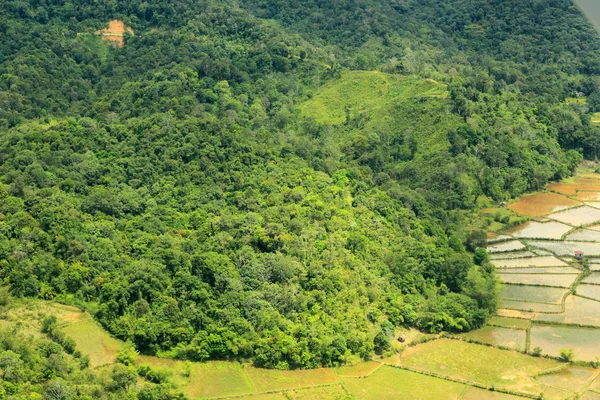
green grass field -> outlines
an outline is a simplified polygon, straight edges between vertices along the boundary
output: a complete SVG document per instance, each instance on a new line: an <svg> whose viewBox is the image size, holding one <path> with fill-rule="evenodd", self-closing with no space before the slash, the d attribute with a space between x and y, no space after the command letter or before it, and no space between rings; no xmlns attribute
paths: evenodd
<svg viewBox="0 0 600 400"><path fill-rule="evenodd" d="M93 320L83 320L85 321L73 323L62 328L65 334L69 336L75 340L77 347L83 354L87 354L90 359L90 366L94 367L106 364L113 363L118 352L123 345L123 342L112 337Z"/></svg>
<svg viewBox="0 0 600 400"><path fill-rule="evenodd" d="M337 372L339 376L350 377L363 377L371 373L381 366L381 364L377 362L371 361L367 361L369 362L364 362L349 366L345 366L337 368Z"/></svg>
<svg viewBox="0 0 600 400"><path fill-rule="evenodd" d="M461 396L460 400L521 400L524 398L520 397L502 393L489 391L477 388L468 388Z"/></svg>
<svg viewBox="0 0 600 400"><path fill-rule="evenodd" d="M333 369L297 370L292 371L270 370L269 369L251 368L246 368L246 372L258 392L264 392L298 388L301 387L328 384L339 382Z"/></svg>
<svg viewBox="0 0 600 400"><path fill-rule="evenodd" d="M443 98L447 97L446 86L432 80L392 75L376 71L345 71L341 78L322 87L310 100L298 106L302 116L312 116L317 122L335 125L339 125L345 122L347 106L352 114L367 111L383 117L386 110L392 107L392 102L402 99L425 97L434 97Z"/></svg>
<svg viewBox="0 0 600 400"><path fill-rule="evenodd" d="M364 400L396 400L400 399L421 400L456 400L465 389L465 385L419 374L386 365L382 367L367 378L343 378L343 382L350 393L359 399Z"/></svg>
<svg viewBox="0 0 600 400"><path fill-rule="evenodd" d="M447 135L448 130L460 123L460 118L449 111L450 107L446 86L430 79L393 75L375 71L345 71L340 78L325 85L308 100L297 105L300 116L314 118L318 123L332 125L343 125L346 121L346 111L352 121L339 140L350 146L371 141L388 141L391 136L386 136L384 132L402 132L407 135L418 135L418 145L415 158L425 155L447 150L450 145Z"/></svg>
<svg viewBox="0 0 600 400"><path fill-rule="evenodd" d="M286 391L285 393L287 400L347 400L354 399L344 389L341 384L334 384L336 385L331 385L312 388L308 388Z"/></svg>

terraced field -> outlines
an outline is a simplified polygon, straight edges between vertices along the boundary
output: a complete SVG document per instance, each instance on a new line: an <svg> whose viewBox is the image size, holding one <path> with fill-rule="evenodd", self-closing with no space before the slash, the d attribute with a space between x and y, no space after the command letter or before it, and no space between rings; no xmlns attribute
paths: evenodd
<svg viewBox="0 0 600 400"><path fill-rule="evenodd" d="M562 397L560 392L545 393L545 398L574 398L589 399L600 398L600 382L597 378L599 371L585 366L600 359L600 272L599 257L600 247L600 174L582 173L569 181L547 185L550 192L525 196L508 207L520 215L530 217L527 223L493 234L496 238L488 247L492 260L504 285L496 317L489 321L489 326L463 336L475 342L531 353L536 352L559 359L562 349L572 349L577 365L555 373L541 375L534 379L539 384L569 392Z"/></svg>

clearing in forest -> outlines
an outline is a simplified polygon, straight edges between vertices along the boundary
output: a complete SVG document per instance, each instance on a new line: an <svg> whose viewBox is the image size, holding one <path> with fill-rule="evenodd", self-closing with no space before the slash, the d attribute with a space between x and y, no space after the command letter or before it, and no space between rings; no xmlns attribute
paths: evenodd
<svg viewBox="0 0 600 400"><path fill-rule="evenodd" d="M108 27L102 30L95 32L101 35L102 39L114 42L119 46L117 47L123 47L124 43L124 39L125 31L134 36L134 32L130 27L126 27L124 22L120 20L114 20L108 21Z"/></svg>

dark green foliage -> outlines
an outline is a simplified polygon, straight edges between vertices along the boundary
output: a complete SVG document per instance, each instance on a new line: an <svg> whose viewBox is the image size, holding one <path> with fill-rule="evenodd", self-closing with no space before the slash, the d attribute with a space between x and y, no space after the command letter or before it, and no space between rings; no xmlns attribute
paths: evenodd
<svg viewBox="0 0 600 400"><path fill-rule="evenodd" d="M550 180L571 176L584 154L593 158L600 146L600 131L589 123L588 108L563 103L575 91L584 91L594 109L600 44L588 23L564 1L547 2L452 0L377 2L308 2L244 0L238 8L221 1L128 1L100 6L96 1L8 3L0 7L0 274L14 295L55 299L87 306L109 331L148 355L162 351L185 360L252 359L257 365L272 368L310 368L343 364L350 354L366 358L389 347L396 326L414 326L429 332L470 330L481 326L496 306L497 282L484 250L487 232L480 226L469 226L481 195L499 202L543 187ZM317 98L324 84L335 85L347 69L376 69L440 87L444 95L398 97L384 117L369 111L354 113L347 105L340 126L300 116L297 105ZM109 47L92 34L112 18L121 18L136 31L121 49ZM132 384L132 354L123 354L109 390L126 391ZM70 354L77 351L51 318L44 321L42 329ZM163 385L147 387L138 395L143 399L171 396ZM20 358L7 352L5 362L15 365L11 381L22 382ZM167 378L142 366L139 373L160 384ZM264 22L263 16L283 23Z"/></svg>

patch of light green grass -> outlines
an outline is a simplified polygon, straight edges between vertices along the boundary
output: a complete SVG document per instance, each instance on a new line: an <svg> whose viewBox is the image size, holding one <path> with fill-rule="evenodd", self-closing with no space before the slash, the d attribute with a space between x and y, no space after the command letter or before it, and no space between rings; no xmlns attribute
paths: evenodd
<svg viewBox="0 0 600 400"><path fill-rule="evenodd" d="M291 389L303 387L337 383L338 380L333 369L297 370L290 371L282 370L273 370L249 367L246 372L258 392L264 392Z"/></svg>
<svg viewBox="0 0 600 400"><path fill-rule="evenodd" d="M98 323L92 320L85 321L74 323L62 328L65 334L73 338L76 344L76 348L84 354L89 356L90 360L90 366L94 367L114 362L118 351L123 347L123 342L110 336Z"/></svg>
<svg viewBox="0 0 600 400"><path fill-rule="evenodd" d="M366 400L395 400L400 399L423 400L457 400L465 388L463 384L448 381L441 379L420 374L385 365L367 378L342 378L347 390L353 395L358 398Z"/></svg>

